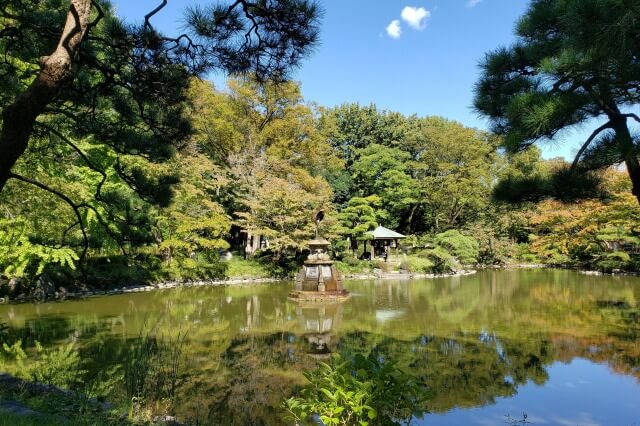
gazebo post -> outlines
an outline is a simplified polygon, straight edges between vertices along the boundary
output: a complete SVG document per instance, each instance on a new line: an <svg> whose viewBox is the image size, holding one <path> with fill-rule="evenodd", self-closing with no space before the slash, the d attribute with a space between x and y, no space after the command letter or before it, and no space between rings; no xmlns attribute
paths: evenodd
<svg viewBox="0 0 640 426"><path fill-rule="evenodd" d="M397 260L399 260L398 249L398 239L396 239L398 238L394 239L395 247L395 252Z"/></svg>

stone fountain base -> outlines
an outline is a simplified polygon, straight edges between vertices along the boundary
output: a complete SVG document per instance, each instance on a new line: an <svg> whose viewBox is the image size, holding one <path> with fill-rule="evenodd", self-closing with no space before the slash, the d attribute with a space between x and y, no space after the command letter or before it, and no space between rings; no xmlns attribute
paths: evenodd
<svg viewBox="0 0 640 426"><path fill-rule="evenodd" d="M351 296L349 292L345 289L337 291L311 291L293 290L289 293L288 298L293 301L322 302L341 302L347 300Z"/></svg>

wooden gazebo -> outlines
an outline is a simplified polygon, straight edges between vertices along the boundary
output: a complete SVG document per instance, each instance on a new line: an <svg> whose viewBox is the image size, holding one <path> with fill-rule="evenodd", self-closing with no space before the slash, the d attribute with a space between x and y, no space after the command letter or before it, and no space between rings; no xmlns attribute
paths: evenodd
<svg viewBox="0 0 640 426"><path fill-rule="evenodd" d="M406 236L382 226L378 226L377 228L366 233L369 237L369 241L371 241L371 250L370 252L372 260L378 257L385 257L386 262L390 258L392 249L395 249L395 255L398 256L398 249L399 245L398 240L406 238ZM367 239L363 242L365 243L364 251L367 252Z"/></svg>

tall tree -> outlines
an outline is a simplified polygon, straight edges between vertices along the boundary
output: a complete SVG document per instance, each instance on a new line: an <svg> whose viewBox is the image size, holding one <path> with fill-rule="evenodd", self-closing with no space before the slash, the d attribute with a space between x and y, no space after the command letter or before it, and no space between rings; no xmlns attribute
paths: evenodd
<svg viewBox="0 0 640 426"><path fill-rule="evenodd" d="M398 148L393 148L377 144L372 144L356 151L358 159L351 167L354 184L361 196L379 196L381 200L381 207L387 212L385 225L396 228L407 214L410 209L418 200L419 195L417 183L410 174L410 154Z"/></svg>
<svg viewBox="0 0 640 426"><path fill-rule="evenodd" d="M412 150L414 151L413 174L419 184L419 200L426 214L424 221L436 230L447 229L476 218L486 207L490 200L489 194L496 178L499 160L496 154L497 140L490 135L472 128L467 128L458 123L437 117L423 118L421 134L416 137Z"/></svg>
<svg viewBox="0 0 640 426"><path fill-rule="evenodd" d="M514 152L545 139L553 139L563 130L603 121L587 139L578 152L573 163L573 171L583 168L595 168L624 162L633 185L632 192L640 203L640 163L638 159L638 137L631 132L629 120L640 121L639 117L633 111L639 103L640 69L640 0L534 0L516 26L517 41L511 47L498 49L487 54L481 65L482 75L477 84L474 105L477 111L492 120L494 132L505 136L505 147Z"/></svg>
<svg viewBox="0 0 640 426"><path fill-rule="evenodd" d="M120 203L131 213L123 184L147 201L167 206L171 197L170 187L177 179L148 164L166 161L189 137L192 127L183 111L190 77L214 70L233 73L254 73L260 81L272 79L280 81L287 77L287 71L298 64L317 40L319 8L309 0L238 1L204 7L196 6L186 11L186 32L169 38L152 26L153 17L167 4L166 0L145 16L142 24L128 25L115 16L109 2L102 0L0 0L0 118L0 192L10 179L34 186L57 197L73 211L75 226L81 229L85 241L83 253L88 249L88 218L95 217L105 226L117 215L109 210ZM81 196L69 186L80 178L91 189L81 191Z"/></svg>
<svg viewBox="0 0 640 426"><path fill-rule="evenodd" d="M387 111L381 111L373 104L366 106L351 104L344 104L338 107L323 110L319 123L320 128L327 136L334 149L340 153L348 166L358 159L357 150L375 144L398 147L405 137L407 119L399 113Z"/></svg>

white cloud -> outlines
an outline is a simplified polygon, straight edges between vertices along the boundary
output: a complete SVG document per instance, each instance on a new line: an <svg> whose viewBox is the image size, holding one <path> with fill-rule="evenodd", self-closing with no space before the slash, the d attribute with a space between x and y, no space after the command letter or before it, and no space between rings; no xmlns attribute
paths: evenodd
<svg viewBox="0 0 640 426"><path fill-rule="evenodd" d="M401 34L400 20L394 20L386 27L386 31L389 37L396 39L400 38Z"/></svg>
<svg viewBox="0 0 640 426"><path fill-rule="evenodd" d="M468 0L467 7L472 8L474 7L483 1L484 0Z"/></svg>
<svg viewBox="0 0 640 426"><path fill-rule="evenodd" d="M417 30L421 30L425 28L426 24L426 20L431 16L431 12L426 9L422 7L415 7L407 6L402 9L401 18L411 27Z"/></svg>

